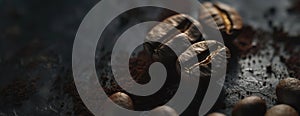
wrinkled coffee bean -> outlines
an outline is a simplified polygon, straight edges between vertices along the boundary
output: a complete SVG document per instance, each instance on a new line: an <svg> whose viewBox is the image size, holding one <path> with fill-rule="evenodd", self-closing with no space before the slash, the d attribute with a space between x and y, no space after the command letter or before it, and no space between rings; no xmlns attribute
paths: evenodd
<svg viewBox="0 0 300 116"><path fill-rule="evenodd" d="M114 103L119 105L120 106L124 108L133 110L134 109L133 104L133 102L131 98L126 94L121 92L116 92L118 93L115 93L109 97Z"/></svg>
<svg viewBox="0 0 300 116"><path fill-rule="evenodd" d="M200 19L201 23L202 21L209 26L213 27L213 23L216 22L218 28L221 32L224 37L227 38L235 38L239 33L242 28L243 25L241 17L235 9L223 3L219 2L213 2L215 3L209 2L204 2L203 5L206 9L205 8L204 12L200 13ZM214 19L212 20L208 20L210 16Z"/></svg>
<svg viewBox="0 0 300 116"><path fill-rule="evenodd" d="M298 114L296 110L292 107L288 105L282 104L280 105L278 105L274 106L266 112L265 116L298 116Z"/></svg>
<svg viewBox="0 0 300 116"><path fill-rule="evenodd" d="M232 116L264 116L265 113L267 108L265 100L264 101L261 97L255 96L249 96L251 97L247 97L242 100L239 101L234 107L232 112Z"/></svg>
<svg viewBox="0 0 300 116"><path fill-rule="evenodd" d="M213 113L206 115L209 116L227 116L225 114L219 113L215 112L217 113Z"/></svg>
<svg viewBox="0 0 300 116"><path fill-rule="evenodd" d="M176 53L179 54L183 53L187 48L191 45L188 40L189 38L186 34L182 33L177 35L163 45L161 45L158 47L153 51L152 52L152 57L154 61L163 62L163 63L167 62L168 63L173 62L177 60L177 56Z"/></svg>
<svg viewBox="0 0 300 116"><path fill-rule="evenodd" d="M276 87L276 93L278 100L279 103L281 103L289 105L293 107L298 111L300 111L300 80L299 80L295 78L287 78L282 80L281 80L277 86Z"/></svg>
<svg viewBox="0 0 300 116"><path fill-rule="evenodd" d="M202 40L202 35L199 29L202 29L202 27L198 21L191 17L187 15L181 14L177 14L166 19L157 25L152 28L149 32L146 38L146 41L149 41L144 44L145 48L145 50L149 52L151 54L158 49L161 49L162 45L163 47L165 43L172 43L172 41L174 41L179 40L175 38L181 38L183 35L183 38L187 40L186 42L196 43ZM182 41L183 40L179 41L182 42Z"/></svg>
<svg viewBox="0 0 300 116"><path fill-rule="evenodd" d="M221 43L214 40L205 40L207 41L202 41L194 44L191 46L179 56L178 60L181 64L181 67L183 67L186 76L189 77L194 77L198 75L194 72L196 72L200 70L200 75L203 77L210 77L211 73L215 73L218 72L218 67L219 68L226 65L227 61L225 63L223 59L231 58L230 57L229 49L227 48L222 44ZM216 68L217 70L211 70L211 67L213 60L215 64L216 62ZM180 67L178 64L177 66L177 70L180 71ZM194 61L199 61L196 63L192 61Z"/></svg>
<svg viewBox="0 0 300 116"><path fill-rule="evenodd" d="M171 107L167 106L163 105L165 106L160 106L150 111L148 116L179 116L177 112L173 109Z"/></svg>
<svg viewBox="0 0 300 116"><path fill-rule="evenodd" d="M156 40L157 41L164 43L164 42L170 40L168 39L172 39L172 37L179 34L180 33L184 33L190 37L192 39L191 42L195 42L199 41L197 39L201 37L202 37L202 35L198 29L202 29L202 27L199 22L192 17L184 14L178 14L167 18L157 25L152 28L149 32L146 38L147 40L152 41Z"/></svg>

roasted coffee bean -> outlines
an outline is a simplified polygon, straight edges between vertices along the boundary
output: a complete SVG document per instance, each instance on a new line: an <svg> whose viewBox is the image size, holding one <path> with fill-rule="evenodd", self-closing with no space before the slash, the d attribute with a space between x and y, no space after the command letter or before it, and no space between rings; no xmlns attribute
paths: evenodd
<svg viewBox="0 0 300 116"><path fill-rule="evenodd" d="M264 116L265 113L267 108L266 105L265 99L264 101L261 97L255 96L250 96L252 97L247 97L242 100L239 101L234 107L232 112L232 116Z"/></svg>
<svg viewBox="0 0 300 116"><path fill-rule="evenodd" d="M206 115L208 116L227 116L225 114L219 113L212 113L210 114Z"/></svg>
<svg viewBox="0 0 300 116"><path fill-rule="evenodd" d="M278 100L279 103L287 104L293 107L298 111L300 111L300 80L299 80L295 78L287 78L280 81L276 88L276 93Z"/></svg>
<svg viewBox="0 0 300 116"><path fill-rule="evenodd" d="M296 110L292 107L288 105L282 104L280 105L278 105L274 106L266 112L265 116L298 116L298 114Z"/></svg>
<svg viewBox="0 0 300 116"><path fill-rule="evenodd" d="M214 40L208 40L204 41L198 42L192 45L188 48L183 53L179 55L176 65L177 70L178 74L181 74L181 81L185 83L189 83L197 81L199 81L198 88L196 93L195 98L191 104L190 103L190 108L195 109L199 109L202 102L209 86L213 86L215 87L220 85L216 82L213 82L214 84L209 85L210 82L212 82L212 78L218 78L223 77L226 72L225 72L224 68L227 64L227 63L226 59L230 57L230 54L228 49L222 44ZM219 97L220 101L216 102L215 105L216 106L220 105L223 98L222 93ZM192 110L189 112L198 112L196 111L192 111Z"/></svg>
<svg viewBox="0 0 300 116"><path fill-rule="evenodd" d="M177 14L166 19L157 25L152 28L149 32L146 38L146 41L149 41L145 43L145 48L151 55L155 50L160 49L160 48L164 43L168 43L168 41L172 41L172 39L177 38L176 36L182 33L184 34L188 42L194 43L203 40L202 37L202 35L199 29L202 29L202 27L198 21L191 17L187 15L181 14Z"/></svg>
<svg viewBox="0 0 300 116"><path fill-rule="evenodd" d="M129 110L134 110L133 103L132 99L126 94L121 92L117 92L117 93L112 94L103 104L99 110L102 111L97 115L104 116L119 116L124 114L124 112L119 109L125 108ZM109 101L111 100L112 102ZM115 107L118 106L120 107ZM123 108L120 108L121 107Z"/></svg>
<svg viewBox="0 0 300 116"><path fill-rule="evenodd" d="M180 67L183 67L186 76L189 77L193 77L198 75L194 75L196 71L197 72L200 68L200 75L203 77L208 77L214 72L215 74L218 70L211 70L211 64L212 62L216 63L216 69L220 68L222 68L218 66L224 66L228 62L224 62L223 58L224 59L230 58L230 53L228 48L227 48L222 44L221 43L214 40L205 40L207 41L202 41L194 44L192 45L178 57L178 64L181 64L181 66L177 65L177 70L180 71ZM199 61L196 63L192 61L194 61Z"/></svg>
<svg viewBox="0 0 300 116"><path fill-rule="evenodd" d="M202 27L199 22L192 17L184 14L176 14L178 15L174 15L164 20L160 23L152 28L149 32L146 38L147 40L152 41L156 40L157 41L164 43L164 41L168 41L170 39L174 36L179 34L180 33L186 33L192 40L190 41L195 42L199 41L197 39L201 37L202 37L202 35L198 29L202 29Z"/></svg>
<svg viewBox="0 0 300 116"><path fill-rule="evenodd" d="M163 105L165 106L161 106L154 109L150 111L148 116L179 116L177 112L173 109L171 107L167 106Z"/></svg>
<svg viewBox="0 0 300 116"><path fill-rule="evenodd" d="M199 18L200 16L200 21L203 22L209 26L213 27L213 23L216 22L218 28L221 32L224 37L229 38L235 38L238 34L242 28L243 25L241 17L235 9L223 3L219 2L213 2L215 3L209 2L204 2L203 5L206 10L203 11L205 12L201 12ZM211 16L214 19L212 20L208 20L211 18L207 18Z"/></svg>
<svg viewBox="0 0 300 116"><path fill-rule="evenodd" d="M126 94L121 92L116 92L118 93L115 93L109 97L113 102L124 108L130 109L132 110L134 109L133 104L133 102L131 98Z"/></svg>

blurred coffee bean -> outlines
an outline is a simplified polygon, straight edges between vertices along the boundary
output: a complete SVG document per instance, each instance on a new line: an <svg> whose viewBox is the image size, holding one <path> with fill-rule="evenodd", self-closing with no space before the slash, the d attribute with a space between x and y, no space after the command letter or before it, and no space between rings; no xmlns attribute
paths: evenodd
<svg viewBox="0 0 300 116"><path fill-rule="evenodd" d="M249 96L251 97L247 97L242 100L239 101L234 107L232 112L232 116L264 116L265 113L267 108L265 100L264 101L261 97L255 96Z"/></svg>
<svg viewBox="0 0 300 116"><path fill-rule="evenodd" d="M292 0L294 1L290 1L292 2L290 8L288 10L289 13L293 13L296 14L300 12L300 1L296 0Z"/></svg>
<svg viewBox="0 0 300 116"><path fill-rule="evenodd" d="M253 48L257 47L253 41L255 34L256 33L252 27L248 26L245 27L241 30L241 34L237 36L237 37L234 41L233 43L238 49L242 54L247 53L249 53L250 50L256 50Z"/></svg>
<svg viewBox="0 0 300 116"><path fill-rule="evenodd" d="M292 76L298 79L300 79L300 70L299 72L300 68L300 59L299 61L300 57L300 51L298 52L296 52L291 55L292 56L288 58L286 63L289 70L288 70L291 74ZM294 49L293 45L292 47L291 45L291 49Z"/></svg>
<svg viewBox="0 0 300 116"><path fill-rule="evenodd" d="M233 8L223 3L219 2L213 2L215 3L209 2L204 2L203 5L205 9L204 12L201 12L199 18L200 16L200 21L203 22L209 26L213 27L214 22L216 22L218 28L221 32L224 37L227 38L235 38L239 33L243 26L242 20L241 17L237 11ZM214 20L210 20L210 15L213 19Z"/></svg>
<svg viewBox="0 0 300 116"><path fill-rule="evenodd" d="M131 98L126 94L121 92L116 92L118 93L115 93L109 97L115 104L117 104L122 107L128 109L132 110L134 109L133 104L133 102Z"/></svg>
<svg viewBox="0 0 300 116"><path fill-rule="evenodd" d="M125 113L127 110L122 109L125 108L129 110L134 110L133 102L131 98L126 94L121 92L117 92L113 94L102 104L102 105L99 110L100 112L98 113L101 113L96 115L105 116L119 116L125 114ZM112 102L109 101L111 100Z"/></svg>
<svg viewBox="0 0 300 116"><path fill-rule="evenodd" d="M287 78L280 81L276 88L276 93L278 100L279 103L281 103L289 105L293 107L298 111L300 111L300 80L299 80L295 78Z"/></svg>
<svg viewBox="0 0 300 116"><path fill-rule="evenodd" d="M215 112L217 113L213 113L206 115L209 116L227 116L225 114L219 113Z"/></svg>
<svg viewBox="0 0 300 116"><path fill-rule="evenodd" d="M274 106L266 112L265 116L298 116L298 114L296 110L290 106L289 105L281 104L282 105L278 105Z"/></svg>
<svg viewBox="0 0 300 116"><path fill-rule="evenodd" d="M18 25L14 25L9 27L5 30L5 34L6 38L11 39L15 39L21 36L22 32L22 30L20 26Z"/></svg>
<svg viewBox="0 0 300 116"><path fill-rule="evenodd" d="M160 106L150 111L148 116L179 116L177 112L173 109L171 107L167 106L163 105L165 106Z"/></svg>

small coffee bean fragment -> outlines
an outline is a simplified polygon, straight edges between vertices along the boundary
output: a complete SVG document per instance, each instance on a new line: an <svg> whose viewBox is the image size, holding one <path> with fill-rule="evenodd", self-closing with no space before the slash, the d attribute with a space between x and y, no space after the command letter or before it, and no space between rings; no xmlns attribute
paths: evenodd
<svg viewBox="0 0 300 116"><path fill-rule="evenodd" d="M298 111L300 111L300 80L299 80L295 78L287 78L282 80L281 80L277 86L276 87L276 93L278 100L279 103L285 104L289 105L293 107Z"/></svg>
<svg viewBox="0 0 300 116"><path fill-rule="evenodd" d="M208 114L207 116L227 116L224 114L215 112L215 113Z"/></svg>
<svg viewBox="0 0 300 116"><path fill-rule="evenodd" d="M173 109L171 107L167 106L163 105L165 106L160 106L150 111L148 116L179 116L177 112Z"/></svg>
<svg viewBox="0 0 300 116"><path fill-rule="evenodd" d="M124 108L132 110L134 109L133 107L133 103L131 98L126 94L121 92L116 92L118 93L115 93L109 97L113 102Z"/></svg>
<svg viewBox="0 0 300 116"><path fill-rule="evenodd" d="M264 101L261 97L255 96L249 96L251 97L247 97L242 100L239 101L234 107L232 112L232 116L264 116L265 113L267 108L265 100Z"/></svg>
<svg viewBox="0 0 300 116"><path fill-rule="evenodd" d="M234 38L236 37L242 28L243 25L241 17L237 11L233 8L223 3L219 2L213 2L215 3L209 2L205 2L204 1L203 6L207 9L200 13L200 22L203 22L209 26L213 27L213 23L216 22L218 28L225 37ZM211 16L214 19L212 20L208 20L211 18L207 18Z"/></svg>
<svg viewBox="0 0 300 116"><path fill-rule="evenodd" d="M288 105L282 104L274 106L266 112L265 116L299 116L296 110L292 107Z"/></svg>
<svg viewBox="0 0 300 116"><path fill-rule="evenodd" d="M242 30L241 28L241 34L239 34L235 40L234 39L233 43L238 49L242 54L246 54L251 53L251 51L255 52L257 47L255 43L254 41L253 43L253 38L254 40L256 32L253 28L249 26L245 26L245 28L244 26Z"/></svg>

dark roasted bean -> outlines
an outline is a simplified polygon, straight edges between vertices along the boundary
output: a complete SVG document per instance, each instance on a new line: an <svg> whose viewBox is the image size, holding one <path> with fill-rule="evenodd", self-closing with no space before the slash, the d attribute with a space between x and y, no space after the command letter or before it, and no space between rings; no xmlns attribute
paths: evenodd
<svg viewBox="0 0 300 116"><path fill-rule="evenodd" d="M232 116L264 116L265 113L267 108L266 105L265 99L264 101L261 97L255 96L250 96L252 97L247 97L242 100L239 101L234 107L232 112Z"/></svg>
<svg viewBox="0 0 300 116"><path fill-rule="evenodd" d="M133 105L132 99L126 94L121 92L116 92L118 93L115 93L109 97L112 101L120 106L124 107L125 108L133 110L132 109L134 108Z"/></svg>
<svg viewBox="0 0 300 116"><path fill-rule="evenodd" d="M289 105L281 104L282 105L278 105L274 106L266 112L265 116L298 116L298 114L296 110L290 106Z"/></svg>
<svg viewBox="0 0 300 116"><path fill-rule="evenodd" d="M297 110L299 111L300 109L300 80L299 80L295 78L287 78L280 81L276 88L276 93L279 103L287 104L293 107Z"/></svg>
<svg viewBox="0 0 300 116"><path fill-rule="evenodd" d="M167 43L173 39L179 34L184 33L185 39L187 39L189 42L194 43L202 40L202 35L199 29L202 29L200 23L193 18L187 15L181 14L177 14L166 19L151 29L146 37L147 43L145 43L145 48L150 54L154 51L161 48L160 47L165 43ZM156 42L151 42L151 41L155 41Z"/></svg>
<svg viewBox="0 0 300 116"><path fill-rule="evenodd" d="M223 62L222 59L226 59L230 57L230 54L228 49L222 44L214 40L205 40L207 41L202 41L194 44L191 46L184 52L179 56L178 61L179 62L181 63L181 67L183 67L185 75L189 77L194 77L195 71L199 71L200 68L200 75L204 77L208 77L214 70L211 70L211 64L213 60L218 66L222 66L226 65L226 62ZM178 65L177 66L178 71L180 70ZM196 63L192 62L194 61L199 61ZM215 67L218 68L220 67Z"/></svg>
<svg viewBox="0 0 300 116"><path fill-rule="evenodd" d="M203 6L207 9L203 11L205 12L201 12L199 17L200 17L201 22L203 22L208 25L213 27L213 23L216 22L218 28L221 32L226 38L235 38L238 34L242 28L243 25L242 20L240 16L237 11L233 8L223 3L219 2L215 2L213 3L209 2L205 2L204 1ZM210 16L212 16L213 20L208 20Z"/></svg>
<svg viewBox="0 0 300 116"><path fill-rule="evenodd" d="M183 52L191 45L188 40L189 37L186 34L182 33L173 37L173 38L157 48L154 52L153 54L153 58L155 61L166 62L170 62L176 60L176 54L173 52L181 53ZM174 48L176 49L171 49Z"/></svg>
<svg viewBox="0 0 300 116"><path fill-rule="evenodd" d="M208 116L227 116L225 114L219 113L212 113L210 114L206 115Z"/></svg>
<svg viewBox="0 0 300 116"><path fill-rule="evenodd" d="M156 108L151 111L150 112L148 116L179 116L177 112L175 110L168 106L161 106Z"/></svg>
<svg viewBox="0 0 300 116"><path fill-rule="evenodd" d="M133 103L132 99L126 94L121 92L117 92L117 93L112 94L102 106L99 110L102 111L100 115L103 116L119 116L124 114L122 113L124 112L120 111L120 107L121 107L125 108L129 110L134 110ZM112 101L111 103L109 100L109 99ZM119 107L116 107L116 105L119 106Z"/></svg>
<svg viewBox="0 0 300 116"><path fill-rule="evenodd" d="M146 38L149 41L153 41L155 40L164 43L164 41L168 41L170 39L174 36L180 33L186 33L192 40L190 41L195 42L199 41L198 40L202 35L198 29L202 29L202 28L199 22L192 17L189 16L184 14L177 14L166 19L151 29L148 34ZM179 30L180 32L177 31Z"/></svg>

